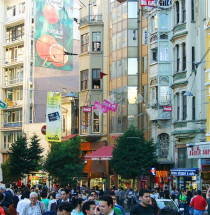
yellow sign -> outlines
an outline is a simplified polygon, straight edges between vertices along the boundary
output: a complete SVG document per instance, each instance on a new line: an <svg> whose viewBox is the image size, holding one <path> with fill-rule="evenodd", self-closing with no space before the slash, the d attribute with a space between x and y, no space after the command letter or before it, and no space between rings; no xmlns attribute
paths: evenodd
<svg viewBox="0 0 210 215"><path fill-rule="evenodd" d="M9 98L6 98L5 101L7 105L7 106L12 107L13 107L14 104L13 103Z"/></svg>

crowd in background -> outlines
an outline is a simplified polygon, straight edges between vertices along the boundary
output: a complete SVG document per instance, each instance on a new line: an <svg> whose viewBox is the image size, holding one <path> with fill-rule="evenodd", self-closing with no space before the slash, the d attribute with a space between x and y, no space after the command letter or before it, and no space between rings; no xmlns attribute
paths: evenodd
<svg viewBox="0 0 210 215"><path fill-rule="evenodd" d="M153 208L148 214L154 215L169 214L173 213L170 211L163 211L158 208L156 200L159 199L169 199L175 202L178 208L184 208L183 215L202 215L206 210L206 214L210 215L210 190L209 188L206 194L202 194L200 190L192 192L189 190L169 189L166 187L164 189L152 189L154 190L141 189L140 192L134 191L130 188L125 189L121 188L117 189L114 186L112 189L103 191L96 186L94 189L90 189L85 186L76 186L73 188L68 187L55 189L49 188L45 185L39 185L31 187L23 185L20 189L16 185L6 184L7 185L0 184L0 214L17 215L28 215L55 214L66 215L64 214L78 215L93 214L91 215L108 214L121 215L125 215L126 213L131 211L131 215L142 213L134 211L141 211L147 204ZM140 204L144 206L139 208Z"/></svg>

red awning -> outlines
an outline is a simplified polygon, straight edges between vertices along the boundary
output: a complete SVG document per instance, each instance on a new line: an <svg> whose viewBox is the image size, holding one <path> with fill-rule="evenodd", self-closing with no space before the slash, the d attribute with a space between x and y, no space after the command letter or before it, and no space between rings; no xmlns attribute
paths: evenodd
<svg viewBox="0 0 210 215"><path fill-rule="evenodd" d="M111 160L112 158L112 154L114 146L112 145L108 145L110 146L104 146L89 154L84 157L85 160Z"/></svg>
<svg viewBox="0 0 210 215"><path fill-rule="evenodd" d="M73 135L69 135L65 137L62 137L62 141L65 141L73 138L74 137L78 136L78 134L71 134Z"/></svg>

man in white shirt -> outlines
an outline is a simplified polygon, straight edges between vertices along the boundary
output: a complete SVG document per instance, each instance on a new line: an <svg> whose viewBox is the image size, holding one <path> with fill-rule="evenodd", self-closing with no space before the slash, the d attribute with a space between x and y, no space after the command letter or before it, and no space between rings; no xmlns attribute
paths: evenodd
<svg viewBox="0 0 210 215"><path fill-rule="evenodd" d="M23 210L27 204L28 204L32 201L29 200L30 192L31 191L26 191L22 194L22 198L24 198L18 202L17 208L16 211L17 209L17 214L20 215L24 214L23 213Z"/></svg>

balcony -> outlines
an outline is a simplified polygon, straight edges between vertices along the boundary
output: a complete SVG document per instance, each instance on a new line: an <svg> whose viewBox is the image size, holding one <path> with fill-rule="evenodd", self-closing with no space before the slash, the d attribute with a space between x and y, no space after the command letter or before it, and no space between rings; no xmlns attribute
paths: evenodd
<svg viewBox="0 0 210 215"><path fill-rule="evenodd" d="M18 78L10 80L4 82L4 85L1 87L5 89L6 88L12 87L13 89L13 87L22 86L23 84L23 78Z"/></svg>
<svg viewBox="0 0 210 215"><path fill-rule="evenodd" d="M91 15L84 17L80 19L80 28L84 26L85 25L90 25L103 24L102 17L102 15Z"/></svg>
<svg viewBox="0 0 210 215"><path fill-rule="evenodd" d="M0 129L3 131L18 130L22 130L22 122L4 122L3 125L4 126Z"/></svg>

